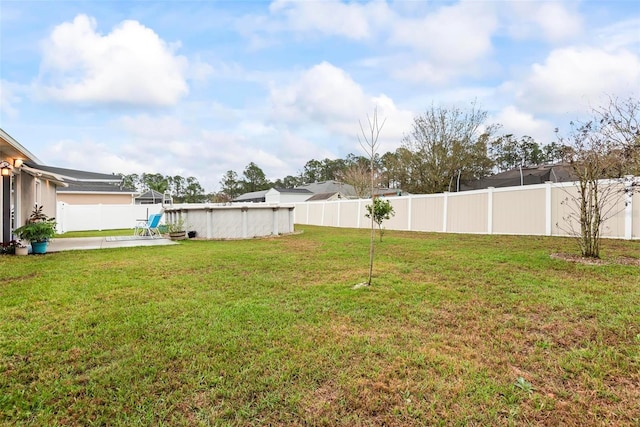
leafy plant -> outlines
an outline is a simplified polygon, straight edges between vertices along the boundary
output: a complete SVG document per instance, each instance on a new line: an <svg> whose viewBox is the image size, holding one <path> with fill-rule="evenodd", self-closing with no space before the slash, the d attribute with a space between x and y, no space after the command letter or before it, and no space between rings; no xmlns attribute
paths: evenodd
<svg viewBox="0 0 640 427"><path fill-rule="evenodd" d="M394 209L389 200L383 200L378 197L375 197L373 205L366 205L367 213L364 215L368 218L372 218L373 215L373 220L378 226L380 234L380 241L382 241L383 232L382 223L383 221L388 220L395 215Z"/></svg>
<svg viewBox="0 0 640 427"><path fill-rule="evenodd" d="M175 221L167 224L167 232L170 233L184 232L186 230L184 218L180 217Z"/></svg>
<svg viewBox="0 0 640 427"><path fill-rule="evenodd" d="M515 387L519 388L528 393L533 393L534 388L532 384L524 379L523 377L518 377L515 382L514 385Z"/></svg>
<svg viewBox="0 0 640 427"><path fill-rule="evenodd" d="M12 240L8 242L4 242L0 243L0 254L14 254L15 252L15 248L21 245L20 244L17 240Z"/></svg>
<svg viewBox="0 0 640 427"><path fill-rule="evenodd" d="M34 242L44 242L55 236L56 232L56 225L55 218L51 218L43 213L43 206L38 206L36 205L25 225L16 229L13 233L22 240Z"/></svg>
<svg viewBox="0 0 640 427"><path fill-rule="evenodd" d="M32 222L18 228L14 232L20 239L33 242L41 242L46 241L53 237L56 233L56 225L55 221L49 221Z"/></svg>

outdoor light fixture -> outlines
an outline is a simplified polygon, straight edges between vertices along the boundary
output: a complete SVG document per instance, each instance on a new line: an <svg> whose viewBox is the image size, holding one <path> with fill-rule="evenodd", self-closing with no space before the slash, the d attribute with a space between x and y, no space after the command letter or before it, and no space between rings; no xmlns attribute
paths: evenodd
<svg viewBox="0 0 640 427"><path fill-rule="evenodd" d="M11 164L5 161L1 161L0 164L1 175L4 176L9 176L11 172Z"/></svg>
<svg viewBox="0 0 640 427"><path fill-rule="evenodd" d="M14 165L12 165L16 168L20 168L23 164L25 162L21 159L15 159L14 161Z"/></svg>

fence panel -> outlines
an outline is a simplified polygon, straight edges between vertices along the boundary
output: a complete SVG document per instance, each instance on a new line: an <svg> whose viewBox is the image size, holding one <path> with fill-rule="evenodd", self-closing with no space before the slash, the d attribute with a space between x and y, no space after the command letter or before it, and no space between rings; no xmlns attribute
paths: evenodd
<svg viewBox="0 0 640 427"><path fill-rule="evenodd" d="M134 228L137 222L142 219L148 218L148 215L159 213L162 207L160 204L136 205L129 204L125 205L72 205L62 202L58 202L57 209L56 220L58 224L58 232L82 231L93 230L104 230Z"/></svg>
<svg viewBox="0 0 640 427"><path fill-rule="evenodd" d="M515 234L546 235L546 188L534 188L522 191L521 187L516 187L518 188L505 190L499 189L495 189L493 193L492 226L493 232L499 234Z"/></svg>
<svg viewBox="0 0 640 427"><path fill-rule="evenodd" d="M388 198L395 210L395 216L383 224L385 228L396 230L467 233L569 236L574 231L580 232L580 225L574 219L572 224L567 221L570 215L576 212L577 207L574 200L578 193L574 183L545 184L533 185L430 195L417 195ZM295 203L295 223L324 226L354 227L367 228L369 223L364 217L369 200L350 201ZM610 210L611 214L602 231L603 237L640 239L640 194L636 193L629 199L631 203L626 205L621 183L600 182L601 188L612 185L615 196L611 198Z"/></svg>

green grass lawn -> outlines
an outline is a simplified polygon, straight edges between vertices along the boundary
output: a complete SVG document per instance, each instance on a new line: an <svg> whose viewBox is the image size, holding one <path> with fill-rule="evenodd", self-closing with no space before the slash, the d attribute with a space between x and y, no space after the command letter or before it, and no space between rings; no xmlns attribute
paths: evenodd
<svg viewBox="0 0 640 427"><path fill-rule="evenodd" d="M131 228L131 229L102 230L86 231L78 231L68 232L61 234L57 234L54 238L67 238L90 237L118 236L126 236L133 235L135 229Z"/></svg>
<svg viewBox="0 0 640 427"><path fill-rule="evenodd" d="M573 240L561 238L427 234L386 231L383 243L377 243L373 287L354 290L352 286L367 279L369 231L298 226L304 233L279 238L238 241L184 241L181 245L66 252L26 257L0 256L0 423L6 425L340 425L344 426L501 425L640 425L640 267L627 265L583 265L550 258L552 252L576 252ZM640 242L603 241L604 257L639 256Z"/></svg>

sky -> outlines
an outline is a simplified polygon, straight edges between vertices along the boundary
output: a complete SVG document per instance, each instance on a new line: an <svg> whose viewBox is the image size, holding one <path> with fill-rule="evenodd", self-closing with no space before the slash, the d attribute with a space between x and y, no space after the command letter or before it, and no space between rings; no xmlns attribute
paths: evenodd
<svg viewBox="0 0 640 427"><path fill-rule="evenodd" d="M255 162L271 180L299 174L309 159L344 158L347 154L366 155L358 140L360 128L375 111L385 122L380 135L379 154L397 149L410 129L414 118L433 106L466 109L474 102L490 116L488 122L501 124L500 133L531 136L542 145L557 140L553 129L567 130L572 120L586 120L591 108L606 104L608 97L640 98L640 3L633 0L585 1L432 1L340 1L336 0L212 1L167 0L25 1L0 0L0 126L46 165L108 173L155 173L196 177L208 193L220 190L220 180L228 169L241 173L250 162Z"/></svg>

